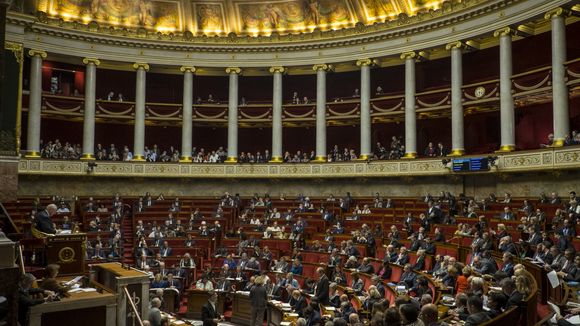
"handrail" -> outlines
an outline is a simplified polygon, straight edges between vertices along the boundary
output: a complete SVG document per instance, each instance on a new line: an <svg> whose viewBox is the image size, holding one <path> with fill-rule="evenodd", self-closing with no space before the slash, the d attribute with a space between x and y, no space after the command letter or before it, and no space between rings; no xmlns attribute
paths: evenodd
<svg viewBox="0 0 580 326"><path fill-rule="evenodd" d="M143 322L140 315L137 310L137 308L127 289L127 285L123 286L123 290L126 296L129 301L131 309L135 315L139 324L139 326L144 326Z"/></svg>
<svg viewBox="0 0 580 326"><path fill-rule="evenodd" d="M21 232L12 219L2 203L0 203L0 215L3 215L8 222L8 226L9 224L11 226L13 230L10 230L13 232L7 232L10 233L19 233Z"/></svg>

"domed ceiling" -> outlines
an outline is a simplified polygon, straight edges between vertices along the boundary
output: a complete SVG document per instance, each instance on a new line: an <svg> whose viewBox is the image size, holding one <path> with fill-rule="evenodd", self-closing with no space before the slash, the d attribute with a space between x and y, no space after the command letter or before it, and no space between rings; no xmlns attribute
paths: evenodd
<svg viewBox="0 0 580 326"><path fill-rule="evenodd" d="M286 0L268 1L246 0L112 0L40 0L37 9L54 17L60 17L65 20L77 20L85 23L96 22L101 25L125 26L131 28L142 27L163 32L190 31L196 35L219 35L224 36L232 32L238 35L269 35L275 32L279 34L287 34L313 31L317 28L321 30L338 29L352 27L359 22L366 25L391 19L401 14L411 16L419 12L437 9L442 5L443 0Z"/></svg>

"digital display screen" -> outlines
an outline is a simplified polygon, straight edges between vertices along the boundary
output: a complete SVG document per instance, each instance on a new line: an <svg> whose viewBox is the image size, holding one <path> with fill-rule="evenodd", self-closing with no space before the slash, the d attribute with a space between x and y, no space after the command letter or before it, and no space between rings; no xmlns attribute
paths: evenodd
<svg viewBox="0 0 580 326"><path fill-rule="evenodd" d="M453 159L452 162L453 172L466 172L489 171L489 165L488 158L464 158L460 159Z"/></svg>

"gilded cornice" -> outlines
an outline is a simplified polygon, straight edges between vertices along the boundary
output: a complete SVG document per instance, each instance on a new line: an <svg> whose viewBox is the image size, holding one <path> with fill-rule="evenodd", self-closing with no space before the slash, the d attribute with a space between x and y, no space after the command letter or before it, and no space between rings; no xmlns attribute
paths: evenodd
<svg viewBox="0 0 580 326"><path fill-rule="evenodd" d="M96 66L99 66L100 64L101 63L99 59L93 58L84 58L83 61L84 64L87 65L92 63L93 64Z"/></svg>
<svg viewBox="0 0 580 326"><path fill-rule="evenodd" d="M186 73L184 72L188 72L195 73L196 71L196 67L190 66L181 66L180 69L180 71Z"/></svg>
<svg viewBox="0 0 580 326"><path fill-rule="evenodd" d="M383 161L336 163L290 164L215 164L115 162L98 161L92 172L88 172L88 162L82 161L61 161L49 160L21 159L19 163L19 175L53 175L111 177L195 178L306 178L342 178L365 177L405 177L443 175L458 175L442 164L441 159L419 159L411 161L402 160L396 161ZM538 172L580 168L580 146L553 148L521 152L513 152L506 154L498 154L497 165L485 174Z"/></svg>
<svg viewBox="0 0 580 326"><path fill-rule="evenodd" d="M360 59L356 61L356 65L360 67L361 66L373 66L377 64L377 60L373 59L366 58L364 59Z"/></svg>
<svg viewBox="0 0 580 326"><path fill-rule="evenodd" d="M280 66L274 66L269 68L269 72L273 74L276 73L284 73L288 70L284 67Z"/></svg>
<svg viewBox="0 0 580 326"><path fill-rule="evenodd" d="M395 19L368 25L358 24L352 28L323 31L316 30L311 33L251 37L247 36L239 36L232 32L226 37L218 37L196 36L189 32L162 33L143 29L116 28L112 26L100 26L94 22L86 24L78 22L68 22L51 17L40 11L37 18L11 13L7 19L9 24L26 26L26 32L48 35L94 43L140 48L163 49L179 51L218 52L232 52L231 45L235 45L235 52L262 52L301 51L311 49L326 49L358 44L371 43L423 33L473 19L505 8L521 1L511 0L498 0L492 1L466 0L445 2L441 8L427 12L422 12L410 17L402 13Z"/></svg>
<svg viewBox="0 0 580 326"><path fill-rule="evenodd" d="M149 71L150 67L149 64L141 62L137 62L132 65L133 69L137 70L142 69L146 70L144 71Z"/></svg>
<svg viewBox="0 0 580 326"><path fill-rule="evenodd" d="M47 53L45 51L32 49L28 51L28 55L31 57L38 56L44 59L47 57Z"/></svg>
<svg viewBox="0 0 580 326"><path fill-rule="evenodd" d="M226 73L229 74L240 74L242 72L241 68L237 67L227 67L225 70Z"/></svg>
<svg viewBox="0 0 580 326"><path fill-rule="evenodd" d="M517 35L517 31L513 29L510 27L504 27L493 32L494 37L507 36L512 36Z"/></svg>
<svg viewBox="0 0 580 326"><path fill-rule="evenodd" d="M555 17L565 17L570 15L571 13L570 11L564 8L560 7L556 8L547 12L544 16L545 19L547 20L551 19Z"/></svg>
<svg viewBox="0 0 580 326"><path fill-rule="evenodd" d="M323 71L327 72L332 70L333 68L333 66L328 64L316 64L311 68L315 71Z"/></svg>

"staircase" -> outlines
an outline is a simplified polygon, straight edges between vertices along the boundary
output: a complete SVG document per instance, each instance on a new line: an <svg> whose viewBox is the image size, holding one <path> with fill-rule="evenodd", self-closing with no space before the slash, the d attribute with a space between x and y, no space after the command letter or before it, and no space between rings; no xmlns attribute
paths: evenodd
<svg viewBox="0 0 580 326"><path fill-rule="evenodd" d="M126 214L122 221L121 230L122 230L123 246L123 253L122 262L126 264L134 265L135 263L133 254L134 250L133 251L135 241L134 238L135 234L133 228L133 218L132 214Z"/></svg>

